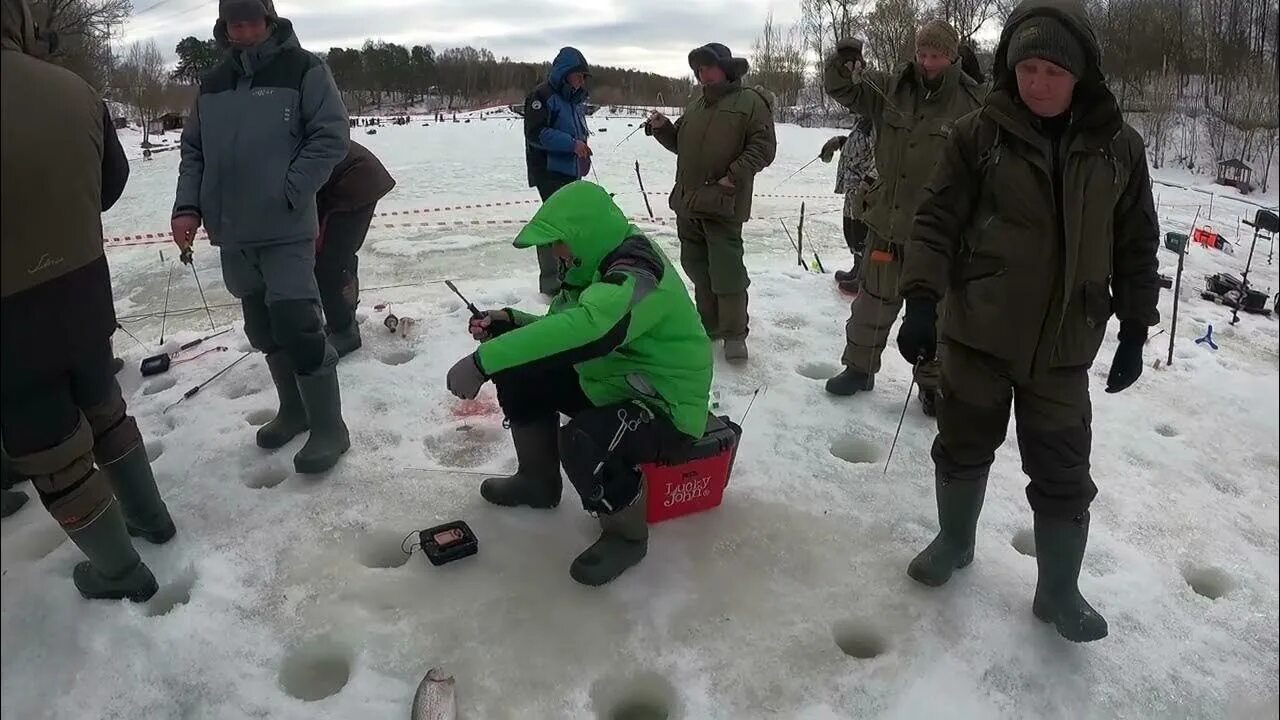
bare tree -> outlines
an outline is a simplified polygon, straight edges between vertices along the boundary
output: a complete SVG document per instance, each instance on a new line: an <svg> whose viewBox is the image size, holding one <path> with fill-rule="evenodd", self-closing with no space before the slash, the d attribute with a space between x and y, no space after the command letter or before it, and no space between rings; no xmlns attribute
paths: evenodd
<svg viewBox="0 0 1280 720"><path fill-rule="evenodd" d="M874 66L887 70L905 60L910 60L914 53L914 41L923 9L922 0L879 0L874 9L866 16L867 38L866 57Z"/></svg>
<svg viewBox="0 0 1280 720"><path fill-rule="evenodd" d="M163 58L154 40L132 44L117 69L113 84L137 113L143 127L143 147L149 146L149 123L160 115L167 99L165 91L166 71Z"/></svg>
<svg viewBox="0 0 1280 720"><path fill-rule="evenodd" d="M785 30L774 24L773 12L769 12L760 36L753 42L751 58L751 76L754 83L761 85L773 93L780 100L774 112L780 111L782 107L795 105L804 86L806 61L799 29L794 26Z"/></svg>
<svg viewBox="0 0 1280 720"><path fill-rule="evenodd" d="M51 55L51 59L78 74L95 87L102 89L108 84L113 59L110 48L110 36L128 17L132 9L130 0L33 0L32 5L33 16L42 29L56 33L59 40L58 46Z"/></svg>
<svg viewBox="0 0 1280 720"><path fill-rule="evenodd" d="M1150 153L1153 168L1159 169L1164 165L1177 102L1178 77L1169 73L1162 73L1155 76L1147 83L1145 93L1145 111L1140 120L1146 145Z"/></svg>
<svg viewBox="0 0 1280 720"><path fill-rule="evenodd" d="M951 24L957 31L962 41L970 40L975 33L987 22L995 17L998 10L996 0L939 0L934 12L944 20Z"/></svg>

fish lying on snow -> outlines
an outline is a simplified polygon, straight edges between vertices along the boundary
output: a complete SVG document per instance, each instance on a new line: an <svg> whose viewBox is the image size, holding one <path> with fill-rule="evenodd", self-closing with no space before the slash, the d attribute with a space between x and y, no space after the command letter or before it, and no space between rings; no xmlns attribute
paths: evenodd
<svg viewBox="0 0 1280 720"><path fill-rule="evenodd" d="M414 696L411 720L456 720L455 679L438 668L432 668L426 674L420 683Z"/></svg>

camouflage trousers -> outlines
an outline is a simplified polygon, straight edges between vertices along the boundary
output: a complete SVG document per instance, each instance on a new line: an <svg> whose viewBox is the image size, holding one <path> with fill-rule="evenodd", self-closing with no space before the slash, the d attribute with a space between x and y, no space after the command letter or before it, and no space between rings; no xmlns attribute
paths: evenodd
<svg viewBox="0 0 1280 720"><path fill-rule="evenodd" d="M878 373L881 366L881 357L889 340L893 325L905 303L900 294L900 280L903 262L902 247L886 241L873 231L868 235L860 266L862 274L862 289L852 302L850 316L846 324L846 345L842 358L843 365L870 375ZM939 382L939 361L935 359L916 366L914 371L916 382L925 390L936 390Z"/></svg>
<svg viewBox="0 0 1280 720"><path fill-rule="evenodd" d="M1030 377L1010 370L1007 363L969 347L951 341L942 354L941 382L942 394L937 420L939 430L932 452L939 473L954 481L972 481L986 478L997 448L1005 441L1011 410L1016 420L1016 434L1024 472L1030 480L1025 493L1034 512L1064 519L1076 518L1087 509L1098 491L1090 475L1091 425L1088 367L1050 368Z"/></svg>

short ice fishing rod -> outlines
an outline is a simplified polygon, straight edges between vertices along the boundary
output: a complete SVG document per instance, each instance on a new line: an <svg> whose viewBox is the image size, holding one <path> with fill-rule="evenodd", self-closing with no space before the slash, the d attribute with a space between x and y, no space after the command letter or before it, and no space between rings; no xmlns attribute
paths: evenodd
<svg viewBox="0 0 1280 720"><path fill-rule="evenodd" d="M465 297L451 280L445 280L444 282L449 289L463 301L473 318L479 319L485 317L485 314L481 311L471 302Z"/></svg>
<svg viewBox="0 0 1280 720"><path fill-rule="evenodd" d="M770 192L775 192L780 189L795 177L821 158L819 155L808 162L790 175L783 181Z"/></svg>
<svg viewBox="0 0 1280 720"><path fill-rule="evenodd" d="M203 382L187 391L176 401L167 407L162 413L166 413L184 401L198 394L204 388L226 373L253 353L246 352L242 356L225 367Z"/></svg>
<svg viewBox="0 0 1280 720"><path fill-rule="evenodd" d="M216 330L216 325L212 317L210 309L204 294L200 280L193 261L193 256L191 247L187 247L180 252L180 259L182 263L190 266L201 298L202 304L207 314L210 325L210 330Z"/></svg>

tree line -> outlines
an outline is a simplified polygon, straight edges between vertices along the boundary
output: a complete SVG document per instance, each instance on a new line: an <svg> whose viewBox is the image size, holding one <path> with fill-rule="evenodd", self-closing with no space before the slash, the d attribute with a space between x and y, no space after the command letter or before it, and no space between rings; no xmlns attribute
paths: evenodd
<svg viewBox="0 0 1280 720"><path fill-rule="evenodd" d="M1209 155L1215 162L1238 157L1252 163L1266 191L1280 134L1280 0L1084 0L1102 49L1104 71L1124 111L1146 139L1153 166L1159 168L1169 161L1195 170L1204 155L1200 138L1209 141ZM752 48L752 81L767 87L786 104L816 105L819 122L846 115L820 91L822 64L840 39L862 37L869 65L886 70L913 57L915 32L924 21L935 18L947 20L988 66L995 42L977 40L995 34L1018 0L800 0L800 20L788 27L779 27L769 15Z"/></svg>

